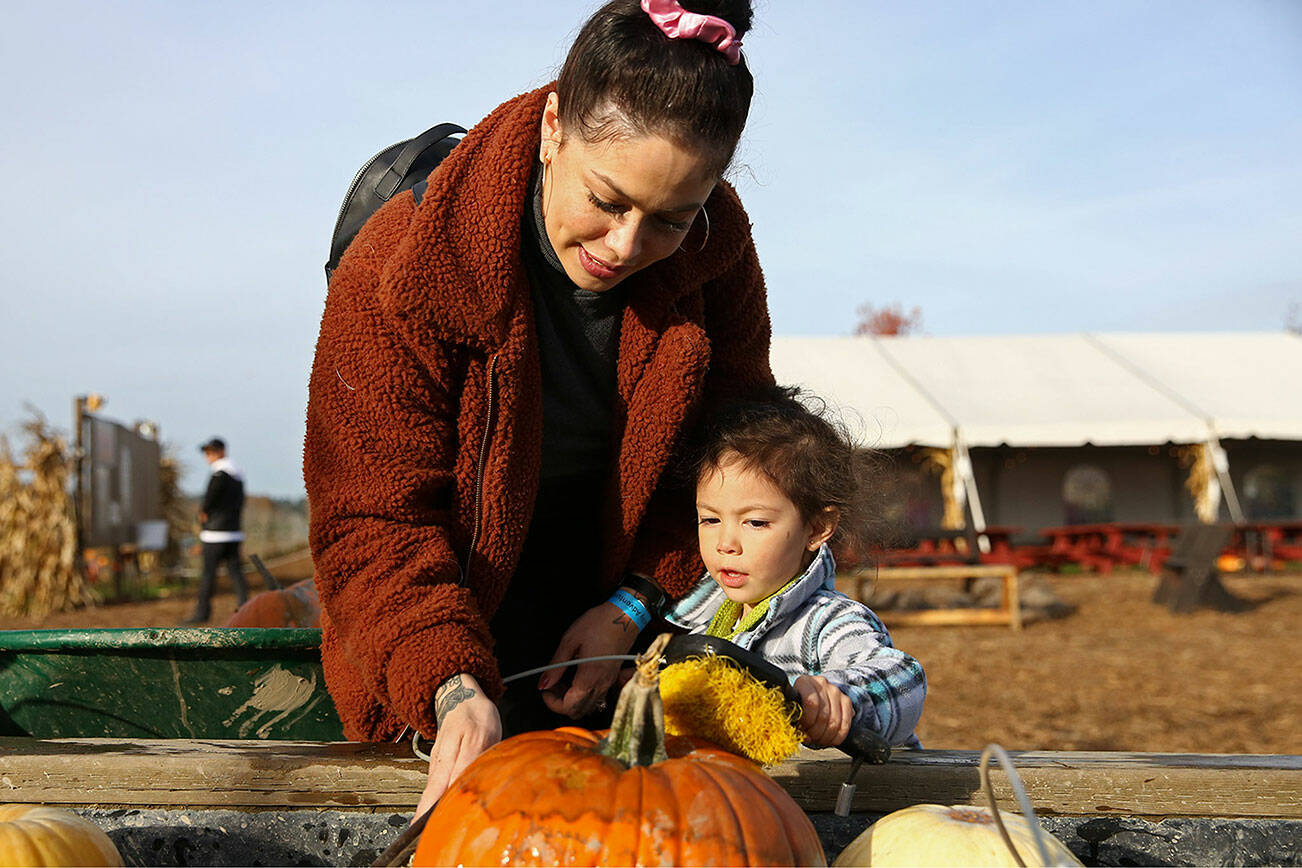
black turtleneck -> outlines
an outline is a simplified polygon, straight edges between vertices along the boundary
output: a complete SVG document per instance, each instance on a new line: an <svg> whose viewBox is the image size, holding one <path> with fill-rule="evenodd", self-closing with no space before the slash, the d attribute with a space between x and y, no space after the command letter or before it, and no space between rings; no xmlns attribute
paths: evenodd
<svg viewBox="0 0 1302 868"><path fill-rule="evenodd" d="M534 173L532 206L524 216L523 262L531 288L541 364L543 427L540 489L514 578L492 621L494 652L504 675L545 664L555 652L563 633L579 615L606 598L599 581L603 496L609 487L613 439L612 425L620 325L626 294L621 286L600 294L579 289L566 275L548 239L543 221L539 177ZM511 684L499 705L505 734L575 723L548 711L540 700L535 678Z"/></svg>
<svg viewBox="0 0 1302 868"><path fill-rule="evenodd" d="M542 482L572 477L605 477L610 467L612 408L616 390L616 365L621 321L626 297L623 285L604 292L583 291L568 278L548 238L544 223L540 172L534 172L531 214L525 216L526 255L523 262L531 285L541 361L543 422L542 461Z"/></svg>

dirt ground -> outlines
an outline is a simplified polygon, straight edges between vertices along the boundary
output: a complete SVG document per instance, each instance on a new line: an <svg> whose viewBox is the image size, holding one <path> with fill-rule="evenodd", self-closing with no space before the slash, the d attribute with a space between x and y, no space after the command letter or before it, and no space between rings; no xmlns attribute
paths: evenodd
<svg viewBox="0 0 1302 868"><path fill-rule="evenodd" d="M1025 583L1042 582L1075 611L1066 617L1030 623L1018 634L1005 627L898 627L892 631L897 645L920 659L929 677L929 696L918 735L929 748L978 749L992 741L1014 750L1112 750L1215 753L1302 753L1302 573L1231 576L1224 583L1234 593L1253 602L1251 610L1236 614L1205 611L1179 616L1149 602L1156 579L1145 573L1024 576ZM136 627L173 627L194 607L191 594L183 592L157 601L106 606L29 621L0 617L0 629ZM220 624L234 609L234 595L225 591L214 599L214 624Z"/></svg>

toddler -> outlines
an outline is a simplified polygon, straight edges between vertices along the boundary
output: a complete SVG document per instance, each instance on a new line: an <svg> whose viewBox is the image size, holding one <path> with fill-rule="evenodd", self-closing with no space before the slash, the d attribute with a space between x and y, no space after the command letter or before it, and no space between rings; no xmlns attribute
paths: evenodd
<svg viewBox="0 0 1302 868"><path fill-rule="evenodd" d="M800 401L798 390L777 388L729 405L705 423L688 469L696 483L699 547L708 575L674 607L667 619L693 632L722 637L760 654L786 672L802 702L801 726L807 743L820 747L840 744L854 722L864 724L894 745L920 746L913 733L921 713L927 686L918 661L894 647L886 628L870 609L834 589L835 565L828 543L842 540L863 541L866 516L865 456L842 429Z"/></svg>

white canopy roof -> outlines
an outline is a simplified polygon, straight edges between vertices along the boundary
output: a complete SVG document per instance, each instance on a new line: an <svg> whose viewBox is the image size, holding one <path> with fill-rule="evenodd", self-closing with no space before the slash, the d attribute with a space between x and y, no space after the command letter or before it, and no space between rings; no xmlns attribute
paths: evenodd
<svg viewBox="0 0 1302 868"><path fill-rule="evenodd" d="M1165 392L1183 397L1193 411L1210 421L1218 438L1302 439L1302 337L1281 331L1277 333L1107 334L1096 336L1102 345L1133 363L1140 372Z"/></svg>
<svg viewBox="0 0 1302 868"><path fill-rule="evenodd" d="M779 383L806 387L842 413L843 419L866 446L874 448L898 448L912 443L949 447L953 442L954 421L947 417L882 354L876 340L857 338L774 338L771 353L771 363Z"/></svg>
<svg viewBox="0 0 1302 868"><path fill-rule="evenodd" d="M1212 437L1302 439L1302 339L1285 333L1168 334L1163 333L989 337L774 337L771 363L778 382L803 386L864 421L863 439L880 449L912 444L950 446L956 432L968 446L1143 445L1200 442Z"/></svg>

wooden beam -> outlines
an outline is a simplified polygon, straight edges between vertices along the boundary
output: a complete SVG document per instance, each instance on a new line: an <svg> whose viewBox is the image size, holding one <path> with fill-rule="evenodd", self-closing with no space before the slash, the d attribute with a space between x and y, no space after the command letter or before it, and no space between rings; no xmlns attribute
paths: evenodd
<svg viewBox="0 0 1302 868"><path fill-rule="evenodd" d="M1020 624L1014 625L1011 611L1003 608L955 608L953 609L893 610L880 611L876 613L887 626L996 625L1009 625L1020 630Z"/></svg>
<svg viewBox="0 0 1302 868"><path fill-rule="evenodd" d="M861 581L884 580L911 580L956 579L991 577L1001 577L1017 573L1017 567L1013 565L995 564L975 564L971 565L939 565L935 566L883 567L858 571L854 576Z"/></svg>
<svg viewBox="0 0 1302 868"><path fill-rule="evenodd" d="M834 581L837 590L856 600L865 600L864 585L874 582L947 580L990 577L999 578L1003 582L1000 607L995 608L962 608L901 611L887 610L877 613L888 626L976 625L1005 624L1020 632L1023 625L1020 604L1019 570L1015 565L1001 564L894 567L858 570L847 575L838 575Z"/></svg>
<svg viewBox="0 0 1302 868"><path fill-rule="evenodd" d="M1222 755L1113 752L1009 752L1036 810L1051 815L1080 816L1291 818L1302 819L1302 755ZM899 750L886 765L864 766L856 779L855 811L884 813L917 803L958 804L987 804L979 785L979 751L913 751ZM796 758L769 770L806 811L829 811L851 762L832 750L817 752L803 749ZM990 777L1001 808L1019 812L1005 773L995 767Z"/></svg>
<svg viewBox="0 0 1302 868"><path fill-rule="evenodd" d="M313 808L412 811L424 787L427 767L406 745L307 742L0 738L0 802L31 802L87 807L131 806L214 808ZM1080 816L1302 818L1302 756L1151 754L1099 752L1016 752L1011 754L1036 808L1046 814ZM982 804L977 769L979 753L970 751L900 751L884 766L865 766L859 773L853 810L883 813L916 803ZM839 752L802 750L798 756L769 770L807 813L830 812L851 762ZM1000 805L1018 811L1002 770L992 775Z"/></svg>

